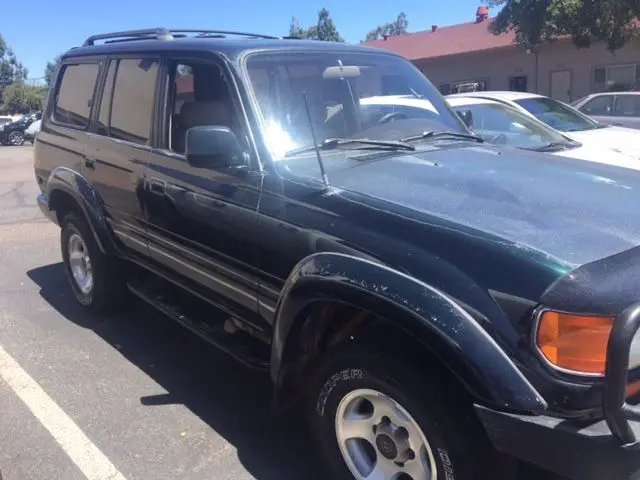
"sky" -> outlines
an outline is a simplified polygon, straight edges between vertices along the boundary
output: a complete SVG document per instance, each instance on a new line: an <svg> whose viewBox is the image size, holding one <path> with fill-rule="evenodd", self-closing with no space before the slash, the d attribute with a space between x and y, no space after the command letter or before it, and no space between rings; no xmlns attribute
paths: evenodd
<svg viewBox="0 0 640 480"><path fill-rule="evenodd" d="M436 0L321 0L318 4L300 0L224 0L220 1L192 0L113 0L104 3L81 0L31 0L19 8L3 9L0 19L0 33L29 71L29 79L37 79L43 76L46 63L60 53L80 44L91 34L131 29L155 27L235 30L274 35L287 35L292 16L296 17L302 27L316 23L318 11L324 7L328 9L341 35L350 43L357 43L378 25L393 21L402 10L408 15L409 31L427 30L433 25L445 26L474 20L477 7L484 3L478 0L455 0L448 2ZM107 5L108 9L98 8Z"/></svg>

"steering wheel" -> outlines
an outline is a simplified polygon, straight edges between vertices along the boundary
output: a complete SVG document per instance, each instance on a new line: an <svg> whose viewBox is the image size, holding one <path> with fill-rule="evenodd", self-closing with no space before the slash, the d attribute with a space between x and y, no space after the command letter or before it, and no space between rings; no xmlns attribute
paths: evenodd
<svg viewBox="0 0 640 480"><path fill-rule="evenodd" d="M376 123L378 125L384 124L397 119L398 120L404 120L409 118L406 114L399 112L390 112L379 119Z"/></svg>

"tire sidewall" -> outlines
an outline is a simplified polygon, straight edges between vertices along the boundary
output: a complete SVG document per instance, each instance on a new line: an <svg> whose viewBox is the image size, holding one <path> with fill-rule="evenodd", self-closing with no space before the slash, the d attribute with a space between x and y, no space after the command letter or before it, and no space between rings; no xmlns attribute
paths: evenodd
<svg viewBox="0 0 640 480"><path fill-rule="evenodd" d="M419 425L429 444L436 466L438 480L468 480L473 478L473 469L468 466L469 455L462 440L465 434L448 421L450 414L446 408L446 398L438 399L436 391L412 384L415 380L414 376L404 377L395 370L388 367L374 358L364 358L346 359L332 362L319 370L314 379L309 400L310 427L322 455L333 471L334 478L347 479L354 479L344 459L337 441L335 426L335 417L341 400L350 392L360 389L368 389L375 390L390 397L406 409Z"/></svg>
<svg viewBox="0 0 640 480"><path fill-rule="evenodd" d="M68 214L63 221L61 236L61 246L63 261L68 280L77 299L84 306L89 307L93 306L98 278L96 274L97 261L95 257L95 248L87 234L86 229L82 223L75 214ZM78 286L71 270L69 259L68 243L70 238L74 233L81 237L88 252L92 267L93 283L91 290L87 293L82 292Z"/></svg>

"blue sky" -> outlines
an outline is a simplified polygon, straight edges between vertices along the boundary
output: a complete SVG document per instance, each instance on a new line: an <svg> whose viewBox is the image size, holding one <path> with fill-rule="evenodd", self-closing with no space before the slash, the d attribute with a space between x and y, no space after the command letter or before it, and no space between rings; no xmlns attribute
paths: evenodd
<svg viewBox="0 0 640 480"><path fill-rule="evenodd" d="M275 35L287 34L291 17L295 16L303 27L316 22L318 9L327 7L341 34L348 42L355 43L363 39L367 32L379 24L391 21L403 10L408 16L410 31L426 30L433 24L442 26L474 20L476 8L483 3L477 0L455 0L448 2L432 0L321 0L318 4L299 0L229 0L225 1L185 0L111 0L105 3L82 0L32 0L17 8L3 9L0 22L0 33L29 70L29 78L42 77L46 62L73 46L81 44L86 37L94 33L147 27L233 29ZM107 11L97 6L108 6Z"/></svg>

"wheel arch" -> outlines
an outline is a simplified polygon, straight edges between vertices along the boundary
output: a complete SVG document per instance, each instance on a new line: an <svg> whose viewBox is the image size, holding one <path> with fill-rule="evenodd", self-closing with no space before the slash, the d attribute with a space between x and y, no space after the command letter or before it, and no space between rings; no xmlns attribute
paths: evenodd
<svg viewBox="0 0 640 480"><path fill-rule="evenodd" d="M68 211L72 210L83 216L87 221L101 252L111 254L118 253L109 231L102 206L96 193L87 180L79 173L65 167L58 167L52 171L47 182L48 202L48 208L56 213L58 223L62 224L63 217Z"/></svg>
<svg viewBox="0 0 640 480"><path fill-rule="evenodd" d="M415 339L452 374L456 377L469 393L478 400L499 407L523 411L542 411L547 404L491 336L463 309L452 299L442 292L400 272L368 260L338 253L319 253L307 257L298 264L288 278L278 303L275 317L271 375L279 390L284 389L288 377L298 362L308 354L304 349L325 335L327 326L322 313L323 308L334 308L333 328L371 327L374 317L376 324ZM365 323L349 314L359 311L371 314Z"/></svg>

